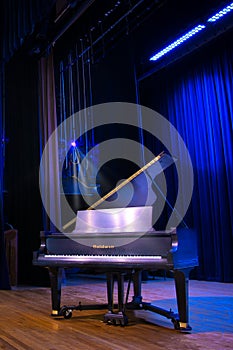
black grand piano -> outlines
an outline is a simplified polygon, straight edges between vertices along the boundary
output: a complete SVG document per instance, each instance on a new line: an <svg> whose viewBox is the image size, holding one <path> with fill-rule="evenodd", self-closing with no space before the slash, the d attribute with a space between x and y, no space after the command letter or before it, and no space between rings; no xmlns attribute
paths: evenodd
<svg viewBox="0 0 233 350"><path fill-rule="evenodd" d="M127 309L136 310L149 310L164 316L172 321L175 329L184 332L190 331L189 318L188 288L190 271L198 264L196 237L195 231L187 228L172 228L168 230L158 231L153 229L152 214L153 206L133 206L135 207L98 209L80 210L77 214L75 229L69 233L60 232L55 233L41 231L41 245L39 250L33 253L33 265L42 266L48 268L51 282L52 316L62 316L70 319L73 310L102 309L107 309L103 320L108 323L125 326L128 322ZM62 269L73 267L84 269L91 268L98 272L106 274L107 288L107 304L101 305L78 305L61 306ZM141 293L141 283L143 270L154 271L159 269L172 271L175 283L178 313L157 307L153 304L144 302ZM118 291L118 301L115 305L113 298L114 281L117 281ZM125 299L124 282L126 273L130 277ZM128 302L128 297L131 281L134 294L132 300Z"/></svg>

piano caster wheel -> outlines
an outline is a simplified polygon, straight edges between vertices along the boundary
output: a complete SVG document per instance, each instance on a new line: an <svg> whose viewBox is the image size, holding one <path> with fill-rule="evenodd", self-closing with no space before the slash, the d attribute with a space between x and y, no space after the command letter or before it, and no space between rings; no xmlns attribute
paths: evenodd
<svg viewBox="0 0 233 350"><path fill-rule="evenodd" d="M66 319L70 319L72 316L72 310L67 309L64 313L64 318Z"/></svg>
<svg viewBox="0 0 233 350"><path fill-rule="evenodd" d="M64 317L66 319L70 319L72 316L72 310L67 308L68 307L62 307L59 313L60 313L60 315Z"/></svg>

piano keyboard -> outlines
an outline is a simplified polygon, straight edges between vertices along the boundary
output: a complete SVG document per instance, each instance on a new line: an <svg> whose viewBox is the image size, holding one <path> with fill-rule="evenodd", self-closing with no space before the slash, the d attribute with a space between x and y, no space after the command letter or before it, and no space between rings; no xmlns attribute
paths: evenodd
<svg viewBox="0 0 233 350"><path fill-rule="evenodd" d="M88 262L88 264L95 263L123 263L121 264L127 263L134 264L143 263L152 263L160 261L163 259L162 256L158 255L136 255L138 256L130 255L56 255L46 254L42 256L39 256L38 260L43 261L54 262L52 261L66 262L70 262L83 263Z"/></svg>

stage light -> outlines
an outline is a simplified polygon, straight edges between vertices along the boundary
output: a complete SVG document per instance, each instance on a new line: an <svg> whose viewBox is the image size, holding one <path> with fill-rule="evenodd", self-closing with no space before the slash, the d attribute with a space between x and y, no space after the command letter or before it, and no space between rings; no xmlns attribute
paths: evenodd
<svg viewBox="0 0 233 350"><path fill-rule="evenodd" d="M194 36L206 27L205 26L201 24L195 27L191 30L163 49L158 52L150 58L150 61L155 61L162 57L175 48L180 45Z"/></svg>
<svg viewBox="0 0 233 350"><path fill-rule="evenodd" d="M206 21L206 25L202 24L199 25L194 28L173 42L158 52L150 58L148 59L151 61L156 61L168 53L173 50L178 46L182 44L204 29L207 26L223 17L233 10L233 3L230 3L229 5L223 8L215 14L208 19Z"/></svg>
<svg viewBox="0 0 233 350"><path fill-rule="evenodd" d="M74 141L70 144L74 147L76 147L76 142Z"/></svg>
<svg viewBox="0 0 233 350"><path fill-rule="evenodd" d="M221 10L207 20L207 22L215 22L233 10L233 3L231 3L231 4Z"/></svg>

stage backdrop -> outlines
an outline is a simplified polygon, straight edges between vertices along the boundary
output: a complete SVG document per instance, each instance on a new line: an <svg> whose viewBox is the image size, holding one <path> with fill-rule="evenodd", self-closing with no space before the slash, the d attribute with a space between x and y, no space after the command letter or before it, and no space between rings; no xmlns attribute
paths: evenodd
<svg viewBox="0 0 233 350"><path fill-rule="evenodd" d="M191 56L185 58L180 62L140 81L140 103L151 107L169 119L178 130L185 142L191 155L194 170L195 180L193 199L191 204L192 216L189 220L190 224L196 228L198 232L200 265L197 271L197 277L201 279L229 282L233 282L233 201L233 164L232 157L233 135L232 125L233 105L233 48L230 44L230 34L221 37Z"/></svg>

